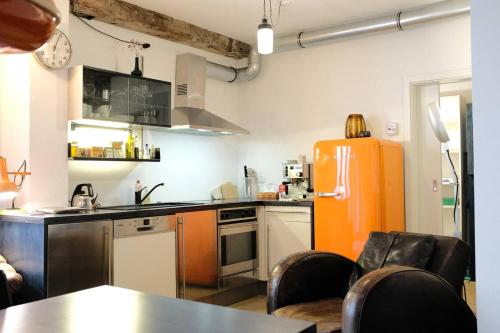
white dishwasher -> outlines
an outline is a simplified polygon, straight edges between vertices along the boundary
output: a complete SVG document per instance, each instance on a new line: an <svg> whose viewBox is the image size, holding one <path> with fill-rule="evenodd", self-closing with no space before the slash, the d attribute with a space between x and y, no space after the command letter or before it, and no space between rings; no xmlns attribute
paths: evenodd
<svg viewBox="0 0 500 333"><path fill-rule="evenodd" d="M299 252L306 251L311 249L311 226L312 222L311 213L311 208L307 207L279 206L265 206L265 219L267 227L268 272L281 260L287 256Z"/></svg>
<svg viewBox="0 0 500 333"><path fill-rule="evenodd" d="M164 296L176 297L176 224L174 215L118 220L114 220L113 267L113 285L116 286Z"/></svg>

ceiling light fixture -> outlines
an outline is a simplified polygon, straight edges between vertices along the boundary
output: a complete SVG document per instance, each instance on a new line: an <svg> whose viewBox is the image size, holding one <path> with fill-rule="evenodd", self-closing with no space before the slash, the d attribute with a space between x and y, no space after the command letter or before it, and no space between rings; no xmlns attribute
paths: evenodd
<svg viewBox="0 0 500 333"><path fill-rule="evenodd" d="M257 45L258 53L263 54L269 54L273 53L273 32L272 25L268 23L266 12L266 1L264 0L264 15L261 22L258 27L257 36ZM273 5L270 3L271 7Z"/></svg>
<svg viewBox="0 0 500 333"><path fill-rule="evenodd" d="M17 0L15 1L0 1L0 53L20 53L31 52L42 46L45 42L51 38L57 26L61 21L61 15L57 8L52 0Z"/></svg>

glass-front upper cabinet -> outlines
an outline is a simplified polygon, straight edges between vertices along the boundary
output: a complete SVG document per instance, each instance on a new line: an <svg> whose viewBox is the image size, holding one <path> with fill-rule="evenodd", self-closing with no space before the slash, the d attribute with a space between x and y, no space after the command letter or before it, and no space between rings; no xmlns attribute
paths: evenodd
<svg viewBox="0 0 500 333"><path fill-rule="evenodd" d="M170 98L171 94L170 89L170 84L166 85L165 82L152 80L148 80L137 78L130 78L129 83L129 115L132 123L148 125L162 125L166 124L170 125Z"/></svg>
<svg viewBox="0 0 500 333"><path fill-rule="evenodd" d="M170 127L171 91L170 82L134 77L129 75L83 66L78 66L70 69L70 93L69 97L70 109L70 120L94 120L109 121L133 124Z"/></svg>

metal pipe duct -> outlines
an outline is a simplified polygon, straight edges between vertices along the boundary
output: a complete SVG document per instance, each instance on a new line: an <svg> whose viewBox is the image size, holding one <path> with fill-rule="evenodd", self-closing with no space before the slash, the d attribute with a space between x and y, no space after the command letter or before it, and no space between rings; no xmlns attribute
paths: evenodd
<svg viewBox="0 0 500 333"><path fill-rule="evenodd" d="M310 32L300 32L297 34L286 36L275 39L274 44L274 51L279 52L325 44L342 38L346 38L365 34L389 31L403 31L408 27L415 25L437 20L470 13L470 5L469 0L449 0L406 11L401 11L395 14L353 23L350 23ZM261 65L260 56L257 52L255 47L253 47L249 56L249 66L241 69L236 69L229 67L208 62L207 75L212 78L229 82L237 81L246 81L251 80L257 76L260 71Z"/></svg>
<svg viewBox="0 0 500 333"><path fill-rule="evenodd" d="M207 76L213 79L229 82L240 81L247 81L251 80L256 77L259 73L261 68L261 62L260 55L257 51L256 47L252 46L249 54L247 67L238 69L222 65L207 61Z"/></svg>

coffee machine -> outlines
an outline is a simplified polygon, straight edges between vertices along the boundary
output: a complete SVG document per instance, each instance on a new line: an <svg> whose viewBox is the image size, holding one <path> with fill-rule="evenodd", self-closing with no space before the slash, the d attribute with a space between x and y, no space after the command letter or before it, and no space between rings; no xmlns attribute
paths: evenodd
<svg viewBox="0 0 500 333"><path fill-rule="evenodd" d="M284 180L282 184L286 186L284 198L287 199L313 199L313 165L306 162L304 156L299 160L289 160L285 163L283 163L283 176Z"/></svg>

